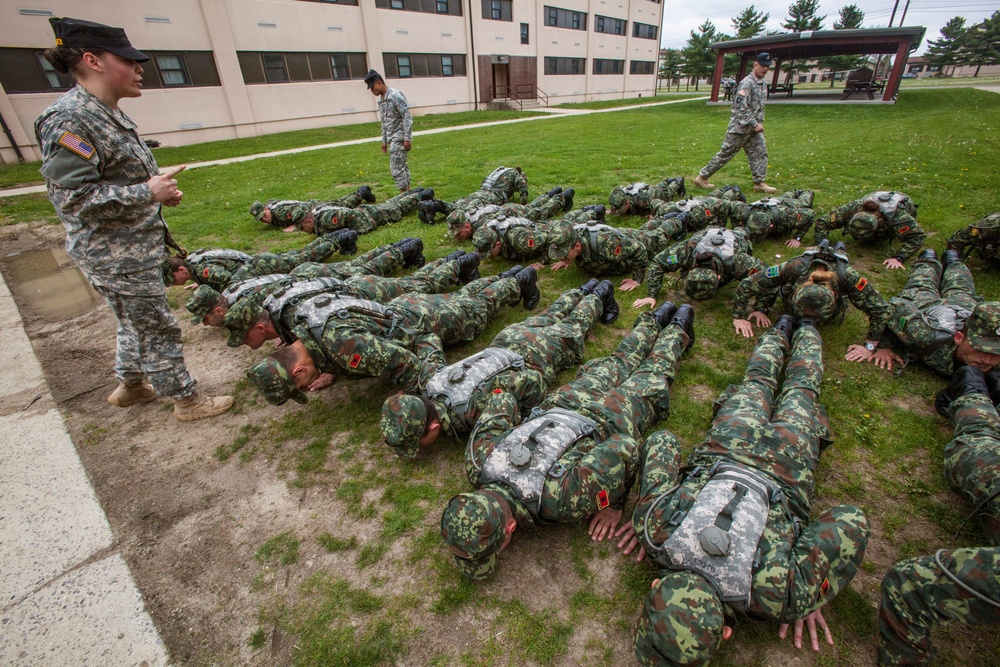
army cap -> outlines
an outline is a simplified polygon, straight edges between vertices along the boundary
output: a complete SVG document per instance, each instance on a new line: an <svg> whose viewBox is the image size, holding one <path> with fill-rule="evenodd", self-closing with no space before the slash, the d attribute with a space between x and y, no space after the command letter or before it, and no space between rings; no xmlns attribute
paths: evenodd
<svg viewBox="0 0 1000 667"><path fill-rule="evenodd" d="M564 220L560 220L552 223L549 229L548 238L549 242L548 257L553 260L562 260L568 253L572 245L577 242L577 235L572 223Z"/></svg>
<svg viewBox="0 0 1000 667"><path fill-rule="evenodd" d="M229 337L226 344L230 347L238 347L243 344L247 333L262 311L262 307L250 299L244 298L238 300L227 312L224 319L224 325L229 331Z"/></svg>
<svg viewBox="0 0 1000 667"><path fill-rule="evenodd" d="M720 280L719 275L711 269L706 267L698 267L690 271L687 276L685 283L685 291L690 298L698 300L705 300L714 296L717 292Z"/></svg>
<svg viewBox="0 0 1000 667"><path fill-rule="evenodd" d="M474 247L477 252L485 257L488 256L493 246L500 238L498 234L492 229L484 225L475 231L472 238L472 242Z"/></svg>
<svg viewBox="0 0 1000 667"><path fill-rule="evenodd" d="M282 363L272 357L268 357L247 371L247 376L254 386L268 402L274 405L282 405L290 398L301 404L307 403L307 397L301 390L296 387L292 376Z"/></svg>
<svg viewBox="0 0 1000 667"><path fill-rule="evenodd" d="M450 500L442 515L441 524L441 533L445 543L461 552L465 555L454 554L457 567L467 577L474 580L485 579L495 571L498 559L497 554L505 538L504 526L507 512L498 496L490 492L478 491L459 494Z"/></svg>
<svg viewBox="0 0 1000 667"><path fill-rule="evenodd" d="M126 59L138 62L146 62L150 60L149 56L134 48L129 41L123 29L78 19L53 17L48 19L52 27L56 40L56 45L60 47L84 49L100 48Z"/></svg>
<svg viewBox="0 0 1000 667"><path fill-rule="evenodd" d="M191 299L187 302L186 307L193 315L192 324L196 324L202 321L205 316L215 307L221 297L220 293L208 285L200 285L195 291Z"/></svg>
<svg viewBox="0 0 1000 667"><path fill-rule="evenodd" d="M766 52L762 52L757 54L755 61L758 64L764 67L770 68L772 64L772 58L770 54Z"/></svg>
<svg viewBox="0 0 1000 667"><path fill-rule="evenodd" d="M419 448L419 441L426 429L427 411L423 401L417 396L402 394L396 394L388 398L383 404L379 426L387 445L393 447L399 458L410 459L417 455Z"/></svg>
<svg viewBox="0 0 1000 667"><path fill-rule="evenodd" d="M794 313L799 317L815 318L821 323L826 321L835 314L837 307L837 296L830 287L818 284L806 284L799 288L793 295L791 300Z"/></svg>
<svg viewBox="0 0 1000 667"><path fill-rule="evenodd" d="M263 218L264 212L267 208L262 202L258 201L254 201L249 208L249 214L259 221L263 222Z"/></svg>
<svg viewBox="0 0 1000 667"><path fill-rule="evenodd" d="M624 190L621 186L616 186L611 192L609 196L609 205L613 212L620 211L628 200L627 196Z"/></svg>
<svg viewBox="0 0 1000 667"><path fill-rule="evenodd" d="M847 225L846 231L856 239L862 241L869 240L873 237L878 224L878 217L873 213L863 211L855 214L850 220Z"/></svg>
<svg viewBox="0 0 1000 667"><path fill-rule="evenodd" d="M384 82L383 78L375 69L370 69L364 78L364 82L365 82L369 90L373 88L375 82L380 81Z"/></svg>
<svg viewBox="0 0 1000 667"><path fill-rule="evenodd" d="M969 343L973 348L982 352L993 354L1000 354L1000 301L982 302L976 306L966 323L966 333Z"/></svg>
<svg viewBox="0 0 1000 667"><path fill-rule="evenodd" d="M445 221L448 227L449 232L452 236L456 236L464 224L471 223L467 216L465 211L457 207L456 209L447 214Z"/></svg>
<svg viewBox="0 0 1000 667"><path fill-rule="evenodd" d="M692 572L668 572L645 598L644 606L635 635L634 651L641 664L652 667L680 665L694 667L707 664L720 646L725 622L724 609L715 591L705 578Z"/></svg>

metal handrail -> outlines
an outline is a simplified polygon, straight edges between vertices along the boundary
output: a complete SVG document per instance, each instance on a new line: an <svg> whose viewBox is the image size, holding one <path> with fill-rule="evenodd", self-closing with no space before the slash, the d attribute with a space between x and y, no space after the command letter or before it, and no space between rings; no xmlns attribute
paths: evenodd
<svg viewBox="0 0 1000 667"><path fill-rule="evenodd" d="M525 99L538 99L542 101L544 106L548 106L549 100L549 96L534 84L518 84L514 90L508 85L494 85L489 88L491 102L501 97L501 92L503 98L517 103L520 110L523 111L523 104Z"/></svg>

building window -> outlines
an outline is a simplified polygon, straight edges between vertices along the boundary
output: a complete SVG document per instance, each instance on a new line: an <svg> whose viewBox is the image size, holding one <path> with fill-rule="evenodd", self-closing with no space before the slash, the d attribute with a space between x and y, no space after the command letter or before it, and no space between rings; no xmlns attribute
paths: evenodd
<svg viewBox="0 0 1000 667"><path fill-rule="evenodd" d="M554 7L545 6L546 26L583 30L587 30L587 14L585 13L562 9Z"/></svg>
<svg viewBox="0 0 1000 667"><path fill-rule="evenodd" d="M358 0L303 0L301 1L318 2L322 3L335 4L349 5L358 6Z"/></svg>
<svg viewBox="0 0 1000 667"><path fill-rule="evenodd" d="M409 56L397 56L396 62L397 68L397 77L404 78L412 77L411 61Z"/></svg>
<svg viewBox="0 0 1000 667"><path fill-rule="evenodd" d="M385 65L384 77L389 78L461 77L466 76L465 54L411 54L383 53L383 61Z"/></svg>
<svg viewBox="0 0 1000 667"><path fill-rule="evenodd" d="M283 54L262 54L265 78L266 82L271 83L289 81L288 77Z"/></svg>
<svg viewBox="0 0 1000 667"><path fill-rule="evenodd" d="M350 79L350 71L349 62L346 54L332 54L330 57L332 79Z"/></svg>
<svg viewBox="0 0 1000 667"><path fill-rule="evenodd" d="M42 53L37 53L37 59L44 73L50 87L55 90L59 90L71 88L74 84L74 80L72 76L68 74L61 74L55 70Z"/></svg>
<svg viewBox="0 0 1000 667"><path fill-rule="evenodd" d="M482 0L482 15L484 19L491 20L512 21L512 0Z"/></svg>
<svg viewBox="0 0 1000 667"><path fill-rule="evenodd" d="M452 56L441 56L441 60L442 76L454 76L453 67L453 61Z"/></svg>
<svg viewBox="0 0 1000 667"><path fill-rule="evenodd" d="M597 15L595 15L595 32L625 36L627 23L625 20Z"/></svg>
<svg viewBox="0 0 1000 667"><path fill-rule="evenodd" d="M624 71L624 60L598 59L593 59L593 74L598 75L622 74Z"/></svg>
<svg viewBox="0 0 1000 667"><path fill-rule="evenodd" d="M174 54L164 55L155 55L153 58L160 73L162 82L165 87L180 86L185 86L189 85L188 77L183 65L183 62L179 55Z"/></svg>
<svg viewBox="0 0 1000 667"><path fill-rule="evenodd" d="M462 3L456 0L375 0L375 8L440 14L446 14L456 16L462 16ZM353 0L352 4L357 4L357 0Z"/></svg>
<svg viewBox="0 0 1000 667"><path fill-rule="evenodd" d="M584 58L545 57L544 62L545 71L546 75L581 75L585 73Z"/></svg>
<svg viewBox="0 0 1000 667"><path fill-rule="evenodd" d="M445 14L449 13L449 4L447 0L437 0L436 3L437 13Z"/></svg>
<svg viewBox="0 0 1000 667"><path fill-rule="evenodd" d="M276 53L239 52L237 54L245 84L253 84L362 79L368 70L366 53L310 53L298 52Z"/></svg>
<svg viewBox="0 0 1000 667"><path fill-rule="evenodd" d="M529 44L529 23L520 23L520 38L521 44Z"/></svg>
<svg viewBox="0 0 1000 667"><path fill-rule="evenodd" d="M633 37L645 39L657 39L658 27L656 26L635 22L633 30Z"/></svg>
<svg viewBox="0 0 1000 667"><path fill-rule="evenodd" d="M640 61L632 60L630 63L630 74L637 75L647 75L655 73L655 63L652 61Z"/></svg>

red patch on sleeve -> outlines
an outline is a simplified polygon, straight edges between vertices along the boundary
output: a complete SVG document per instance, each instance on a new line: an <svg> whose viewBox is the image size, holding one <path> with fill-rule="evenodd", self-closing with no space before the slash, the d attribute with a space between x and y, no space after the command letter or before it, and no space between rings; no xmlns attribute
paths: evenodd
<svg viewBox="0 0 1000 667"><path fill-rule="evenodd" d="M706 217L710 218L712 217L712 213L710 209L705 209L705 213Z"/></svg>
<svg viewBox="0 0 1000 667"><path fill-rule="evenodd" d="M903 234L909 231L911 227L907 226L901 227L898 231L899 234Z"/></svg>
<svg viewBox="0 0 1000 667"><path fill-rule="evenodd" d="M748 275L751 276L755 274L760 270L756 268L752 269L751 269Z"/></svg>
<svg viewBox="0 0 1000 667"><path fill-rule="evenodd" d="M527 241L527 247L532 249L535 245L534 239L532 238L528 238Z"/></svg>
<svg viewBox="0 0 1000 667"><path fill-rule="evenodd" d="M603 489L596 494L596 499L598 506L598 510L602 510L608 507L610 504L608 490Z"/></svg>
<svg viewBox="0 0 1000 667"><path fill-rule="evenodd" d="M209 276L209 268L206 267L203 271L203 277L208 278Z"/></svg>
<svg viewBox="0 0 1000 667"><path fill-rule="evenodd" d="M615 250L614 253L615 256L619 256L621 252L622 248L621 245L617 245Z"/></svg>
<svg viewBox="0 0 1000 667"><path fill-rule="evenodd" d="M819 588L819 592L816 600L821 600L829 591L831 586L828 578L825 578L821 584Z"/></svg>
<svg viewBox="0 0 1000 667"><path fill-rule="evenodd" d="M861 291L864 290L868 283L867 279L863 277L860 277L855 286L857 290Z"/></svg>
<svg viewBox="0 0 1000 667"><path fill-rule="evenodd" d="M338 223L338 219L339 218L335 217L333 218L332 219L332 224L337 225Z"/></svg>
<svg viewBox="0 0 1000 667"><path fill-rule="evenodd" d="M355 353L352 356L348 364L349 368L357 368L360 363L362 358L360 354Z"/></svg>
<svg viewBox="0 0 1000 667"><path fill-rule="evenodd" d="M501 394L502 392L503 391L499 388L495 388L492 392L494 394Z"/></svg>

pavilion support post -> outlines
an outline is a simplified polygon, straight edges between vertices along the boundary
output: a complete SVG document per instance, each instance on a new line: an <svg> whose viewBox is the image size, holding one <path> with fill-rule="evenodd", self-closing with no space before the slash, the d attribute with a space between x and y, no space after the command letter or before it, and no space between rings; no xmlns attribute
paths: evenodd
<svg viewBox="0 0 1000 667"><path fill-rule="evenodd" d="M907 55L909 50L909 41L901 41L898 45L892 69L887 79L883 96L883 101L889 102L895 97L901 78L903 68L907 59Z"/></svg>
<svg viewBox="0 0 1000 667"><path fill-rule="evenodd" d="M713 78L712 88L710 100L712 102L718 102L719 98L719 93L721 85L721 80L723 72L725 54L720 51L717 55L716 63Z"/></svg>

